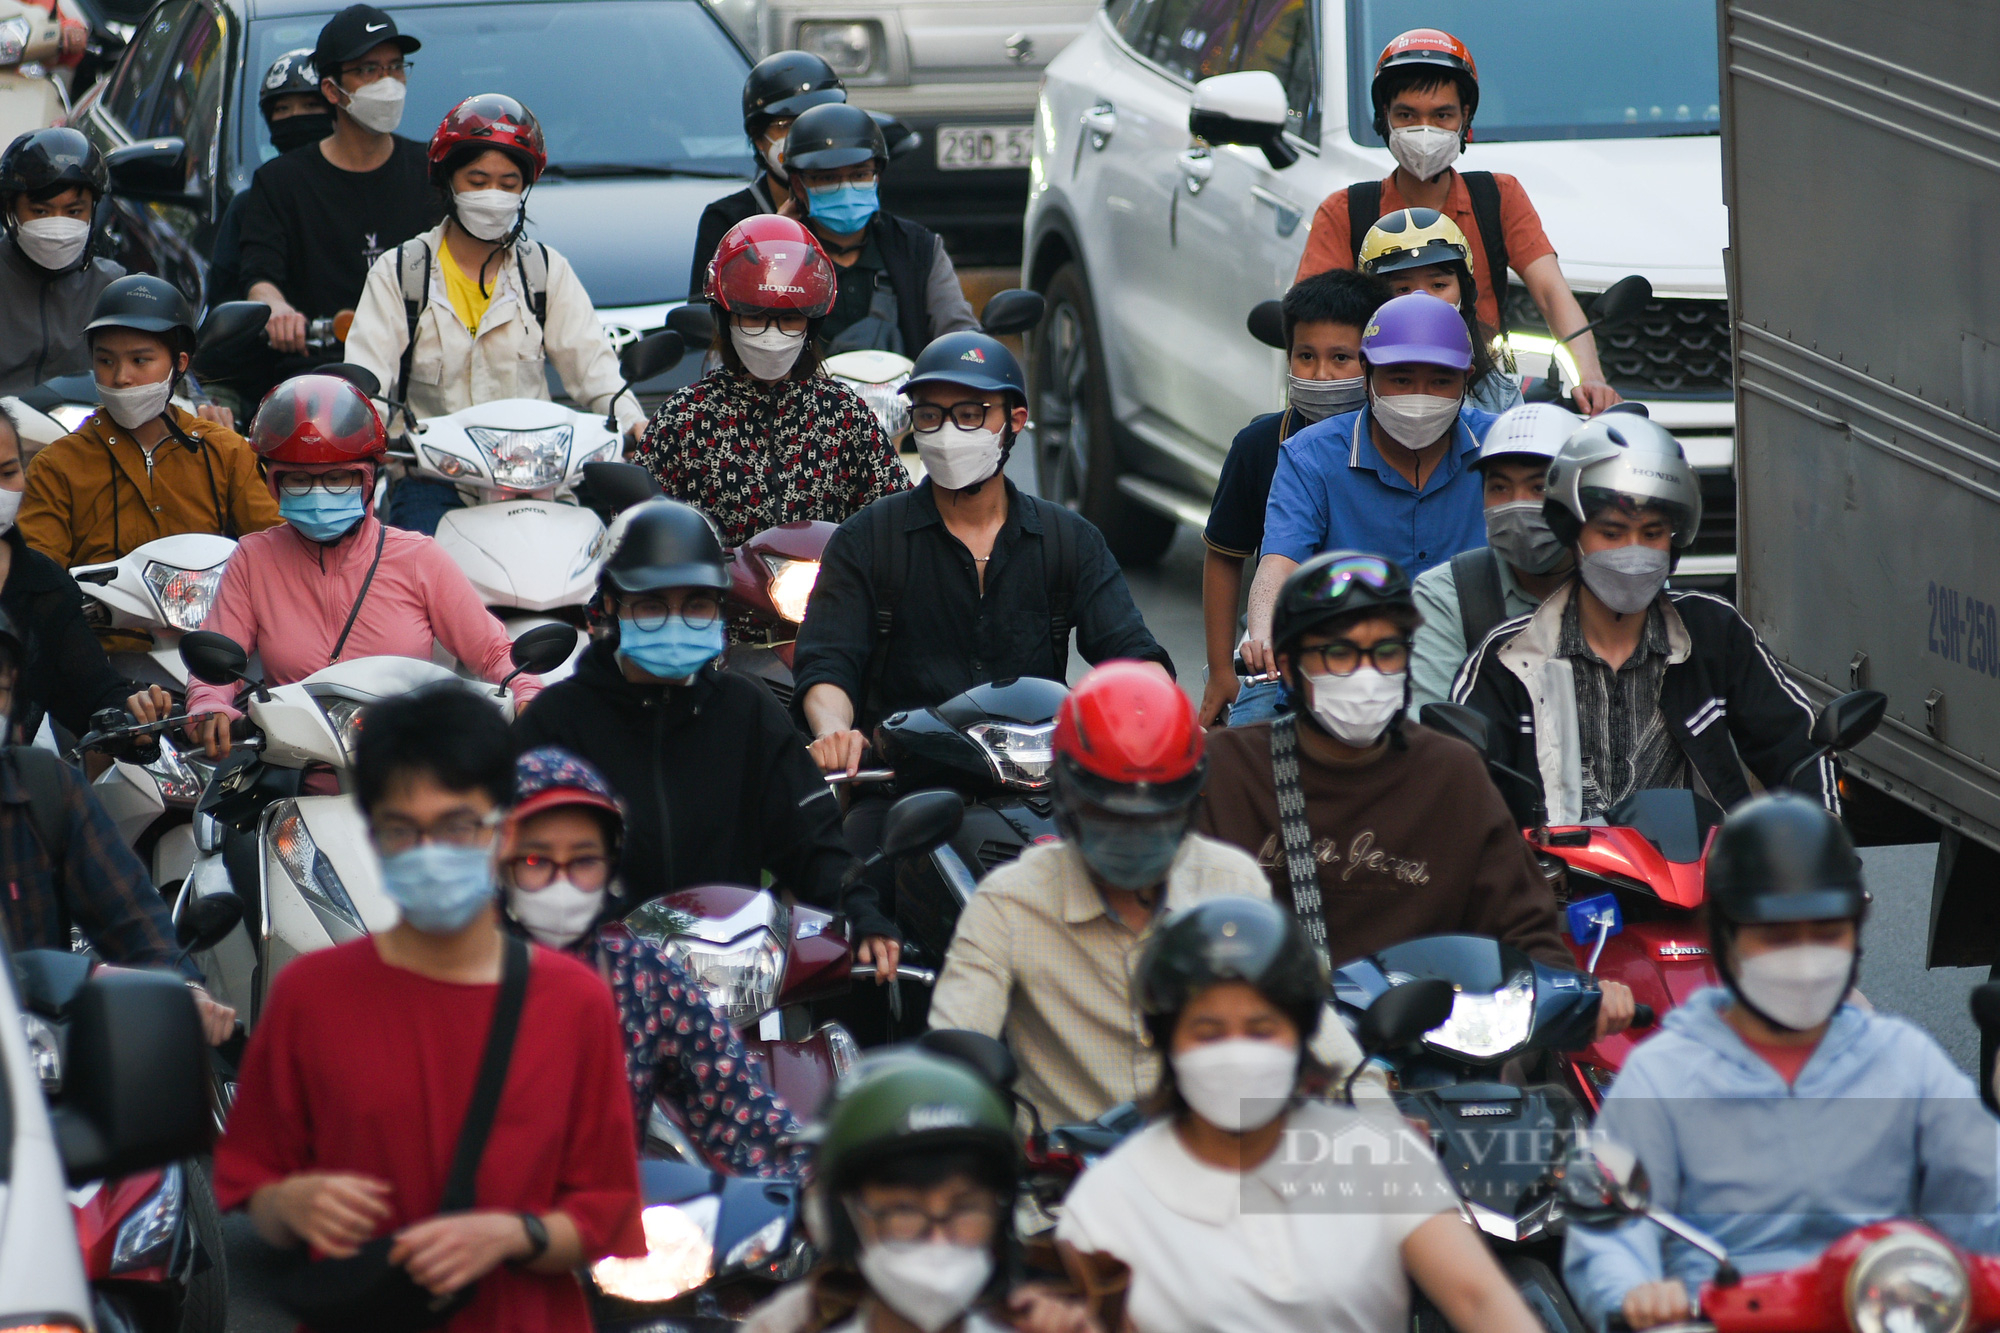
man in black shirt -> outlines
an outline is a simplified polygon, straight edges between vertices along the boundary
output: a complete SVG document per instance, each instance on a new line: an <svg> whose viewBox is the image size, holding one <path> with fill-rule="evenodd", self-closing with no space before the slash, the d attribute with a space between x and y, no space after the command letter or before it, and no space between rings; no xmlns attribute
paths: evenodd
<svg viewBox="0 0 2000 1333"><path fill-rule="evenodd" d="M429 181L425 145L393 134L402 116L409 54L421 46L416 38L400 34L388 13L359 3L337 13L322 29L313 57L321 93L334 109L334 132L318 143L285 154L257 170L243 223L240 270L249 297L273 308L267 332L271 347L293 359L306 356L307 321L356 307L370 266L379 255L436 224L440 206ZM280 366L281 373L296 373L308 364L296 359Z"/></svg>

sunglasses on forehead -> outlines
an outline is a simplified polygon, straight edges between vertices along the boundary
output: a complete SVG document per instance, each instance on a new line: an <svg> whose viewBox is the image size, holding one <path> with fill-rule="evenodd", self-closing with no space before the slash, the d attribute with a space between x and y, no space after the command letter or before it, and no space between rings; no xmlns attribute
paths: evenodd
<svg viewBox="0 0 2000 1333"><path fill-rule="evenodd" d="M1335 561L1322 570L1301 590L1308 599L1330 606L1336 606L1343 602L1356 583L1378 592L1384 591L1390 584L1392 577L1389 563L1381 557L1355 556Z"/></svg>

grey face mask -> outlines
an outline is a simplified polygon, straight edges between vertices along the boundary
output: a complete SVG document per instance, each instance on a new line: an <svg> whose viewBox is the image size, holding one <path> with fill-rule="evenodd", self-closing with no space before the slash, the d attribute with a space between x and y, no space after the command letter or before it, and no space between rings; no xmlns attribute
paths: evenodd
<svg viewBox="0 0 2000 1333"><path fill-rule="evenodd" d="M1367 401L1366 376L1357 376L1349 379L1315 380L1289 375L1289 403L1294 411L1312 423L1329 417L1359 410Z"/></svg>
<svg viewBox="0 0 2000 1333"><path fill-rule="evenodd" d="M1484 514L1489 543L1500 556L1517 570L1532 575L1546 574L1558 568L1567 557L1567 549L1550 529L1543 515L1543 501L1537 499L1511 502L1486 508Z"/></svg>
<svg viewBox="0 0 2000 1333"><path fill-rule="evenodd" d="M1669 573L1670 557L1668 552L1634 544L1582 555L1580 562L1581 577L1586 585L1606 607L1619 614L1634 614L1645 610L1662 591Z"/></svg>

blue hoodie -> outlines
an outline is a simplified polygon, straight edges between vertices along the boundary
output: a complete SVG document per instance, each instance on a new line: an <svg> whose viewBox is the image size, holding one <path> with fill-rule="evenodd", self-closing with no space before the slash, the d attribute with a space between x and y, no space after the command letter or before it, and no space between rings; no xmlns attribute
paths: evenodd
<svg viewBox="0 0 2000 1333"><path fill-rule="evenodd" d="M1993 1252L2000 1241L2000 1128L1980 1103L1975 1086L1928 1034L1907 1021L1844 1004L1792 1087L1721 1018L1731 998L1722 988L1701 991L1668 1017L1659 1033L1635 1049L1607 1095L1595 1128L1636 1152L1650 1180L1653 1203L1716 1237L1745 1274L1791 1268L1817 1257L1827 1245L1857 1226L1893 1217L1919 1217L1968 1250ZM1633 1287L1667 1277L1681 1278L1692 1298L1715 1268L1711 1259L1648 1222L1636 1221L1606 1232L1569 1228L1563 1270L1577 1308L1599 1330Z"/></svg>

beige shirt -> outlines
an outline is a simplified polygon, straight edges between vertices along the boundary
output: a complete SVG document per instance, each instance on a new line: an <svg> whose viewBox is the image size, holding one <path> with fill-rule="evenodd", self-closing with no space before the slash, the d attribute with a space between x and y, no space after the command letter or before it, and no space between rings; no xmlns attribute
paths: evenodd
<svg viewBox="0 0 2000 1333"><path fill-rule="evenodd" d="M1017 861L992 871L963 911L934 992L929 1020L932 1027L966 1029L1005 1039L1021 1069L1017 1090L1032 1103L1045 1126L1089 1121L1117 1104L1149 1096L1159 1078L1160 1062L1138 1009L1133 984L1139 955L1152 929L1136 934L1108 909L1074 850L1063 841L1029 847ZM1270 886L1253 858L1239 849L1198 835L1189 835L1169 872L1164 909L1169 912L1225 895L1270 900ZM1344 1026L1328 1011L1313 1045L1315 1056L1344 1070L1358 1062L1359 1053Z"/></svg>

